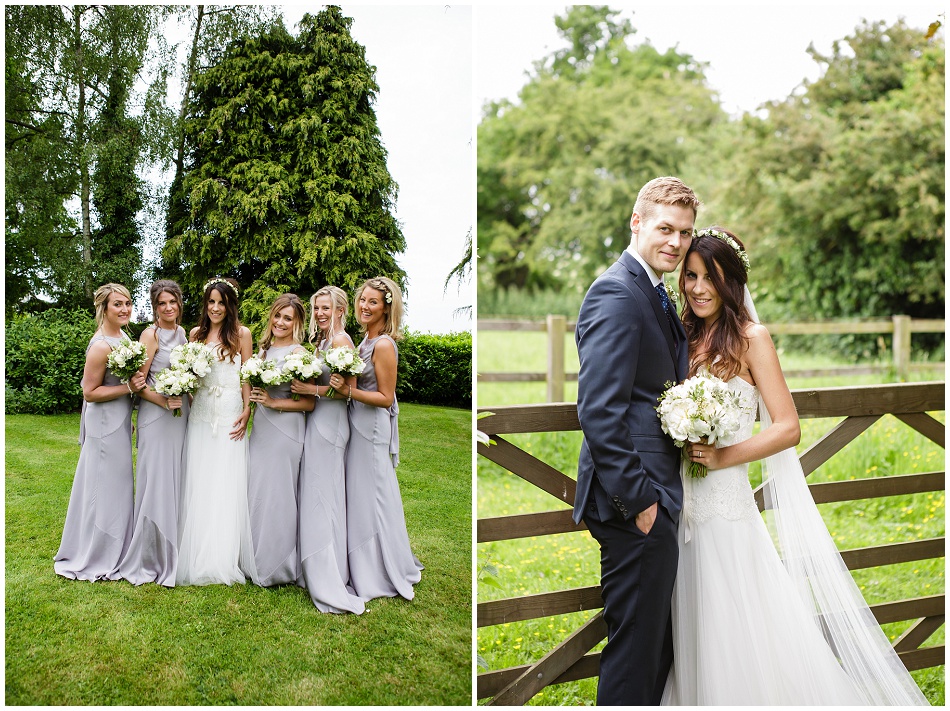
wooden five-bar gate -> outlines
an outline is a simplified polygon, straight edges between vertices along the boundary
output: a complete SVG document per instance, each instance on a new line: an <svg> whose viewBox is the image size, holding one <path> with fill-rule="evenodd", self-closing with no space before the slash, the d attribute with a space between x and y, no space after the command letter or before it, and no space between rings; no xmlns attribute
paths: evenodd
<svg viewBox="0 0 950 711"><path fill-rule="evenodd" d="M479 673L477 680L477 697L496 705L523 704L548 685L598 676L599 654L589 652L606 637L599 585L478 603L477 624L478 628L587 610L600 610L541 659L533 664ZM944 411L944 382L819 389L792 391L800 418L846 417L800 456L806 477L885 415L893 416L939 445L945 448L945 426L927 413ZM579 431L576 405L570 402L553 404L488 408L493 414L480 419L478 427L495 441L493 445L478 444L478 453L517 475L572 507L577 482L503 438L504 434ZM945 664L945 645L920 647L944 622L945 594L938 594L872 605L871 610L880 624L915 620L893 645L909 671ZM809 488L817 504L945 490L945 471L810 484ZM586 527L573 524L570 507L552 511L482 519L477 522L478 543L572 532ZM945 557L945 537L840 551L850 570ZM763 504L760 486L755 495L761 511Z"/></svg>

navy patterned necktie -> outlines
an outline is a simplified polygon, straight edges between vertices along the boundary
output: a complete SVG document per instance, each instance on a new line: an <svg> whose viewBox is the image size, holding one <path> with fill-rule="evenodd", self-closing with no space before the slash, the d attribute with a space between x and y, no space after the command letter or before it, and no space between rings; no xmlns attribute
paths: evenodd
<svg viewBox="0 0 950 711"><path fill-rule="evenodd" d="M664 282L661 282L654 287L660 299L661 304L668 319L672 330L675 332L673 313L673 308L665 287Z"/></svg>

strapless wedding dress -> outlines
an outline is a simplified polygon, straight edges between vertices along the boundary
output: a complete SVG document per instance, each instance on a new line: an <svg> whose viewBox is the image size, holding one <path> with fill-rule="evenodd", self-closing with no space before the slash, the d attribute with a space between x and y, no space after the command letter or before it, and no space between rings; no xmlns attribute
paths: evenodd
<svg viewBox="0 0 950 711"><path fill-rule="evenodd" d="M257 581L251 537L247 487L247 437L237 441L230 440L230 432L243 410L243 403L240 376L241 356L236 354L232 363L228 357L220 361L220 346L208 343L215 355L211 371L203 378L192 404L188 424L179 513L179 562L176 581L178 585L196 585L245 583L247 578Z"/></svg>
<svg viewBox="0 0 950 711"><path fill-rule="evenodd" d="M712 471L703 479L687 477L683 465L684 503L679 525L679 561L672 601L674 659L661 702L665 705L853 705L863 704L851 678L844 672L822 634L817 619L805 605L788 576L755 503L746 464ZM741 429L725 446L751 438L758 400L757 388L737 376L728 383L742 403Z"/></svg>

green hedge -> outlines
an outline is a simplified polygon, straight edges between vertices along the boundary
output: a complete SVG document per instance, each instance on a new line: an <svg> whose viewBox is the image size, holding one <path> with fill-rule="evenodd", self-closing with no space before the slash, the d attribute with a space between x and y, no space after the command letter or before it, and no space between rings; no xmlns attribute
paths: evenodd
<svg viewBox="0 0 950 711"><path fill-rule="evenodd" d="M398 344L399 363L396 392L398 400L423 404L468 408L472 407L472 335L467 332L444 335L435 335L409 332Z"/></svg>
<svg viewBox="0 0 950 711"><path fill-rule="evenodd" d="M95 320L91 313L83 309L51 309L38 314L14 316L6 322L5 337L5 411L9 414L25 413L54 414L73 412L80 408L82 401L80 382L85 360L85 349L96 328Z"/></svg>
<svg viewBox="0 0 950 711"><path fill-rule="evenodd" d="M82 403L80 381L84 365L86 345L96 329L93 315L85 310L52 309L41 313L15 316L7 321L5 335L6 364L5 381L5 413L55 414L79 411ZM465 408L471 408L472 350L470 333L435 335L409 333L399 344L400 357L396 394L400 401ZM129 324L126 331L136 339L148 324Z"/></svg>

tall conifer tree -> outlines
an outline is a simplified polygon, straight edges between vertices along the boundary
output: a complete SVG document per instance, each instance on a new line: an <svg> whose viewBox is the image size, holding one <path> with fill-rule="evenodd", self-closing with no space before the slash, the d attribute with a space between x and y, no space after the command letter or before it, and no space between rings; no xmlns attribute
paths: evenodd
<svg viewBox="0 0 950 711"><path fill-rule="evenodd" d="M392 213L398 188L389 173L373 106L378 87L364 50L349 34L352 21L332 6L315 16L305 15L295 38L278 22L260 36L241 39L232 44L219 63L195 77L195 91L186 125L188 149L182 190L190 213L176 226L163 252L166 262L182 264L181 281L186 291L196 295L209 276L233 275L242 286L242 316L247 323L261 322L275 296L289 290L305 298L325 284L334 284L351 293L367 276L387 275L404 284L405 274L394 257L405 249L405 240Z"/></svg>

